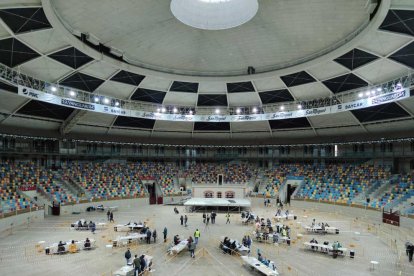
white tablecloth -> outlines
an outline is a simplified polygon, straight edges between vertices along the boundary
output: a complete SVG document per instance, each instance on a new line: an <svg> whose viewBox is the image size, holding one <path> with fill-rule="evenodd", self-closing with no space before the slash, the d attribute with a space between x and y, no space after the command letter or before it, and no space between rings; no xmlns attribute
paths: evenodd
<svg viewBox="0 0 414 276"><path fill-rule="evenodd" d="M252 257L245 256L241 256L242 260L251 267L255 268L258 271L268 276L274 276L279 275L278 271L277 270L273 270L267 266L257 260L256 258Z"/></svg>

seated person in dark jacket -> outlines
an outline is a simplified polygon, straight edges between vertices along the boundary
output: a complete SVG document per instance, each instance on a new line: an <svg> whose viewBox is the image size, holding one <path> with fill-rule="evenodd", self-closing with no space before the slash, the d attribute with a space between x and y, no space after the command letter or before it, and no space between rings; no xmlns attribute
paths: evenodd
<svg viewBox="0 0 414 276"><path fill-rule="evenodd" d="M77 225L78 229L81 229L83 226L81 221L79 220Z"/></svg>
<svg viewBox="0 0 414 276"><path fill-rule="evenodd" d="M180 240L178 235L176 235L175 234L174 238L173 242L174 240L174 245L176 245L180 243Z"/></svg>
<svg viewBox="0 0 414 276"><path fill-rule="evenodd" d="M87 237L84 244L85 249L86 248L87 249L91 248L91 243L89 239Z"/></svg>
<svg viewBox="0 0 414 276"><path fill-rule="evenodd" d="M86 219L83 225L84 228L87 229L88 229L88 225L86 221Z"/></svg>
<svg viewBox="0 0 414 276"><path fill-rule="evenodd" d="M65 248L64 245L66 244L61 241L59 241L58 248L58 253L59 253L65 252Z"/></svg>

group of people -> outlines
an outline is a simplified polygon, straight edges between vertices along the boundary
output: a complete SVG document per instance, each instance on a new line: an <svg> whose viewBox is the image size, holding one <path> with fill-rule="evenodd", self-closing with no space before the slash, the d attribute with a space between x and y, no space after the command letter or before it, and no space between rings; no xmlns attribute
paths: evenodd
<svg viewBox="0 0 414 276"><path fill-rule="evenodd" d="M281 216L282 216L282 209L280 208L279 207L275 215L276 217ZM285 217L286 215L286 220L287 220L290 213L288 209L284 212Z"/></svg>
<svg viewBox="0 0 414 276"><path fill-rule="evenodd" d="M247 236L244 236L242 240L242 244L246 247L250 249L252 242L252 241L249 235L245 235Z"/></svg>
<svg viewBox="0 0 414 276"><path fill-rule="evenodd" d="M107 212L107 220L110 222L114 222L114 219L113 212L109 210Z"/></svg>
<svg viewBox="0 0 414 276"><path fill-rule="evenodd" d="M151 242L151 237L153 238L154 242L155 243L156 243L157 233L156 229L154 229L151 233L151 231L144 223L144 227L141 229L140 234L145 234L146 236L146 240L147 244L150 244Z"/></svg>
<svg viewBox="0 0 414 276"><path fill-rule="evenodd" d="M75 240L72 240L70 244L68 246L68 252L71 253L76 253L80 250L75 242ZM66 249L65 248L66 242L59 241L57 251L58 254L66 253ZM91 243L88 237L85 241L84 244L84 248L86 249L90 249L91 247Z"/></svg>
<svg viewBox="0 0 414 276"><path fill-rule="evenodd" d="M215 224L215 220L217 215L213 210L211 213L212 214L207 214L204 212L202 216L203 218L203 223L207 225L209 224L211 218L211 223L214 224Z"/></svg>
<svg viewBox="0 0 414 276"><path fill-rule="evenodd" d="M95 234L96 226L96 224L90 220L89 225L86 220L85 220L82 225L82 220L79 220L77 224L76 230L91 230L92 233Z"/></svg>
<svg viewBox="0 0 414 276"><path fill-rule="evenodd" d="M147 262L145 259L145 255L142 255L138 257L138 255L136 254L133 259L132 263L134 270L134 275L139 275L144 272L146 267L148 267L148 270L151 271L151 261L148 265ZM130 250L130 248L128 248L124 255L128 266L129 264L130 266L131 262L132 254Z"/></svg>
<svg viewBox="0 0 414 276"><path fill-rule="evenodd" d="M276 266L275 266L274 262L271 261L261 254L259 250L258 253L258 258L257 258L259 262L260 262L273 270L276 270Z"/></svg>
<svg viewBox="0 0 414 276"><path fill-rule="evenodd" d="M237 248L237 244L235 240L232 241L227 237L226 236L221 244L221 248L225 254L232 254Z"/></svg>
<svg viewBox="0 0 414 276"><path fill-rule="evenodd" d="M183 218L183 215L181 215L180 219L181 225L185 225L183 226L187 227L188 218L186 214Z"/></svg>

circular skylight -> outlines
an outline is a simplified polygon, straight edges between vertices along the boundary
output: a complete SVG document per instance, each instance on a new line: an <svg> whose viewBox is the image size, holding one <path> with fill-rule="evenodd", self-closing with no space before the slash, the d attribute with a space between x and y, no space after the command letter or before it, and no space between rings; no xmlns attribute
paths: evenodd
<svg viewBox="0 0 414 276"><path fill-rule="evenodd" d="M173 14L178 20L187 25L195 28L207 30L219 30L228 29L242 25L252 19L256 14L258 10L258 4L257 0L172 0L170 8Z"/></svg>

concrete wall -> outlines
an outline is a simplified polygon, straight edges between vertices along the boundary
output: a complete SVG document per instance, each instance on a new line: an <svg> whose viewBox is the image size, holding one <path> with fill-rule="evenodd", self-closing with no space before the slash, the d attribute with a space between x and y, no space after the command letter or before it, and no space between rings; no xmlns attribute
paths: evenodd
<svg viewBox="0 0 414 276"><path fill-rule="evenodd" d="M291 206L296 208L305 209L312 209L316 211L323 212L336 213L355 218L363 219L367 222L378 224L382 223L382 211L369 210L358 208L331 204L311 202L302 201L298 201L292 200L291 202ZM414 225L414 219L404 217L400 217L400 226L402 227L409 228L413 229Z"/></svg>
<svg viewBox="0 0 414 276"><path fill-rule="evenodd" d="M198 198L204 198L204 192L207 191L212 191L213 193L213 198L217 198L217 192L221 192L222 194L222 198L225 198L225 193L229 191L233 191L235 193L235 197L233 198L244 198L245 196L245 187L231 185L227 186L207 185L193 185L193 195L191 196Z"/></svg>
<svg viewBox="0 0 414 276"><path fill-rule="evenodd" d="M135 199L113 200L108 201L92 202L84 203L75 205L71 205L61 206L61 210L60 214L61 216L70 215L74 212L85 212L87 207L90 206L95 206L103 204L105 206L117 206L121 209L126 210L131 209L138 208L145 205L149 205L149 198L137 198Z"/></svg>
<svg viewBox="0 0 414 276"><path fill-rule="evenodd" d="M27 227L28 223L34 222L37 221L42 221L44 218L44 211L42 210L37 210L39 211L34 211L18 215L8 217L0 219L0 233L2 233L5 231L10 231L11 227L13 229L24 227Z"/></svg>

